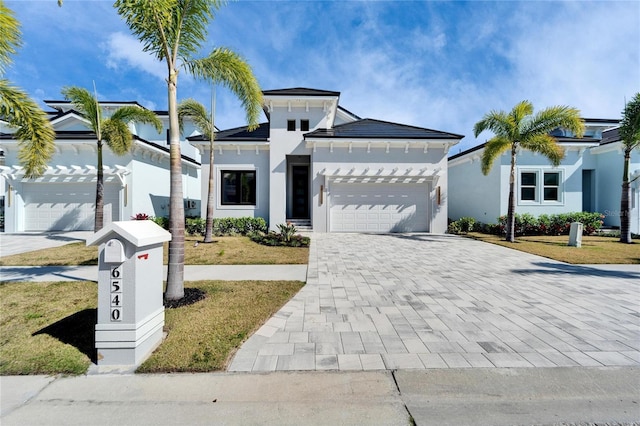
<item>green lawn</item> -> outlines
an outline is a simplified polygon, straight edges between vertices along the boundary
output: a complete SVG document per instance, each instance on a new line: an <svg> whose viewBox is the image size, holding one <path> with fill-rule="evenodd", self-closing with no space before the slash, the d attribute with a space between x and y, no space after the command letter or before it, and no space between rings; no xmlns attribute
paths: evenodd
<svg viewBox="0 0 640 426"><path fill-rule="evenodd" d="M94 328L97 321L97 284L89 282L0 283L0 375L49 374L83 374L96 357ZM260 282L256 281L202 281L186 283L186 287L195 287L207 293L205 299L191 305L165 311L165 329L168 333L167 338L139 369L145 372L211 371L224 369L229 358L240 344L269 318L303 286L303 282L279 281Z"/></svg>
<svg viewBox="0 0 640 426"><path fill-rule="evenodd" d="M274 247L262 245L252 241L247 237L238 236L228 237L216 237L213 243L207 244L201 243L202 237L189 236L185 240L185 264L200 265L267 264L306 264L308 260L308 248L294 247ZM0 258L0 266L58 266L81 265L98 265L98 248L94 246L87 247L84 243L72 243L60 247L29 252ZM164 253L166 265L168 254L167 243L165 244Z"/></svg>
<svg viewBox="0 0 640 426"><path fill-rule="evenodd" d="M594 236L583 236L581 248L567 246L569 236L521 236L516 238L516 242L511 243L496 235L473 233L466 234L467 237L486 242L491 243L545 257L572 264L640 264L640 240L630 244L621 244L618 238Z"/></svg>

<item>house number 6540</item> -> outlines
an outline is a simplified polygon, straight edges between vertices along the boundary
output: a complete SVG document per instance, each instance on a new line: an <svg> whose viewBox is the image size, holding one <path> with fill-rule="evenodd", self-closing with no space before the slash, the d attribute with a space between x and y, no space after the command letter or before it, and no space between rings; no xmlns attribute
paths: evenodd
<svg viewBox="0 0 640 426"><path fill-rule="evenodd" d="M123 310L122 289L122 273L119 265L111 268L110 281L110 321L115 322L122 321Z"/></svg>

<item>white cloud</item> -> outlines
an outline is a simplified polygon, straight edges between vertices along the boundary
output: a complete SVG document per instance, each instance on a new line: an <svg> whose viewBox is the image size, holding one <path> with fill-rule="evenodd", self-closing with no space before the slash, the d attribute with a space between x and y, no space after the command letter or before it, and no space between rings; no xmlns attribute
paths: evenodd
<svg viewBox="0 0 640 426"><path fill-rule="evenodd" d="M107 53L106 64L107 69L122 70L128 68L133 68L145 72L163 80L167 79L167 72L166 65L162 62L158 61L152 54L143 51L141 43L134 37L120 32L116 32L109 35L103 46Z"/></svg>

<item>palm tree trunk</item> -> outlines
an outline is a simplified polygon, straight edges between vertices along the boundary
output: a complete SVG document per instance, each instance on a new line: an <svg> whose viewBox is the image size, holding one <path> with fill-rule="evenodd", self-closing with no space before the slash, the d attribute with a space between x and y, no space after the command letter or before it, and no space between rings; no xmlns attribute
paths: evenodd
<svg viewBox="0 0 640 426"><path fill-rule="evenodd" d="M624 156L623 180L622 187L620 211L620 242L629 244L632 243L630 224L630 198L631 192L629 179L630 151L629 149L625 149Z"/></svg>
<svg viewBox="0 0 640 426"><path fill-rule="evenodd" d="M169 253L167 280L167 285L165 295L165 301L178 300L184 297L184 261L185 257L184 250L185 227L184 204L184 199L182 185L182 170L177 109L177 72L172 71L168 80L168 100L170 123L170 205L169 228L172 238L169 243Z"/></svg>
<svg viewBox="0 0 640 426"><path fill-rule="evenodd" d="M507 226L506 241L511 242L515 242L515 177L516 157L517 147L514 145L511 152L511 163L510 170L509 191L508 210L507 219Z"/></svg>
<svg viewBox="0 0 640 426"><path fill-rule="evenodd" d="M97 145L97 177L96 186L95 209L94 228L94 232L97 232L103 228L104 218L104 188L103 165L103 148L102 141L98 140Z"/></svg>
<svg viewBox="0 0 640 426"><path fill-rule="evenodd" d="M214 206L215 199L214 184L214 152L213 139L210 144L209 157L209 169L208 186L207 199L206 222L204 242L207 243L211 243L213 240L212 232L213 228Z"/></svg>

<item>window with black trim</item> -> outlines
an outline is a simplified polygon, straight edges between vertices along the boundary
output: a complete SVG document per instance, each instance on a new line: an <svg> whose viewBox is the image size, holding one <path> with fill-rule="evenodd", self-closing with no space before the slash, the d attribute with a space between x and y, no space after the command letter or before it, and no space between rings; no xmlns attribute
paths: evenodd
<svg viewBox="0 0 640 426"><path fill-rule="evenodd" d="M301 119L303 120L300 120L300 130L303 131L309 131L309 120L305 119Z"/></svg>
<svg viewBox="0 0 640 426"><path fill-rule="evenodd" d="M543 178L543 201L560 201L560 172L545 172Z"/></svg>
<svg viewBox="0 0 640 426"><path fill-rule="evenodd" d="M296 129L296 120L287 120L287 131L295 131Z"/></svg>
<svg viewBox="0 0 640 426"><path fill-rule="evenodd" d="M221 185L222 189L221 200L221 205L256 205L256 174L255 170L250 171L234 170L223 170L221 173Z"/></svg>
<svg viewBox="0 0 640 426"><path fill-rule="evenodd" d="M521 172L520 177L520 201L536 201L537 187L537 172Z"/></svg>

